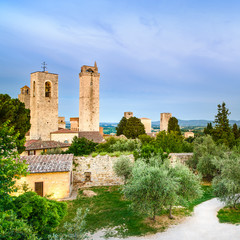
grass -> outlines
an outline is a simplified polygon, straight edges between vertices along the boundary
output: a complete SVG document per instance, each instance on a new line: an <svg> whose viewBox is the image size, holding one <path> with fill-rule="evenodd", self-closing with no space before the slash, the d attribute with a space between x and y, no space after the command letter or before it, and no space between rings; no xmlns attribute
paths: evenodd
<svg viewBox="0 0 240 240"><path fill-rule="evenodd" d="M188 215L192 212L195 205L212 198L211 191L211 187L207 186L203 186L204 196L200 199L188 204L187 208L174 208L173 210L174 220L170 220L167 216L167 211L163 211L161 216L158 216L156 223L149 219L146 215L135 213L130 207L131 202L124 199L120 186L113 186L109 187L93 187L88 189L90 189L99 195L90 198L82 195L80 190L78 199L72 201L68 201L68 213L58 228L58 232L60 232L64 223L64 222L72 220L75 216L77 208L88 209L90 210L86 218L86 228L91 233L101 229L109 229L105 236L112 237L119 237L138 236L155 233L166 229L170 225L178 223L184 217Z"/></svg>
<svg viewBox="0 0 240 240"><path fill-rule="evenodd" d="M236 209L229 207L225 207L219 210L217 216L219 218L219 222L224 223L240 224L240 204L238 204Z"/></svg>

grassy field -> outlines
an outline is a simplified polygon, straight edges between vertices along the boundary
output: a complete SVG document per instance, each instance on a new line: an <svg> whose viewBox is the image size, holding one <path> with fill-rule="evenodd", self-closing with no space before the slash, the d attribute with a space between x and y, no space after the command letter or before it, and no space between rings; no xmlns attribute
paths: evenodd
<svg viewBox="0 0 240 240"><path fill-rule="evenodd" d="M217 217L218 217L220 222L223 223L229 223L236 224L240 224L240 203L237 207L237 209L227 207L223 207L225 208L219 210L218 213Z"/></svg>
<svg viewBox="0 0 240 240"><path fill-rule="evenodd" d="M101 229L108 229L107 236L123 237L144 235L165 230L169 225L176 224L181 221L184 217L190 215L195 205L212 198L211 187L207 186L203 186L204 194L202 198L190 203L184 208L174 208L173 211L174 219L170 220L167 216L167 211L160 212L155 223L144 215L134 212L130 207L131 202L124 199L120 186L114 186L110 187L92 187L90 189L99 195L89 198L84 196L80 193L78 199L72 201L68 201L68 214L63 220L57 231L60 232L64 223L73 219L76 213L77 208L88 209L90 210L86 218L87 230L92 233Z"/></svg>

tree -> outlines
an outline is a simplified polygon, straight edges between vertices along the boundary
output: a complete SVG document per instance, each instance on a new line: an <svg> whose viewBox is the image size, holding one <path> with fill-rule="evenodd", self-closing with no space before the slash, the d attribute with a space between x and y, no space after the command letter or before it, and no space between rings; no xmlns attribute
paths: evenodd
<svg viewBox="0 0 240 240"><path fill-rule="evenodd" d="M4 212L0 212L0 239L5 240L11 239L12 240L23 240L21 239L28 240L35 240L39 239L36 235L31 226L27 225L26 221L22 219L18 219L15 213L11 210L11 211Z"/></svg>
<svg viewBox="0 0 240 240"><path fill-rule="evenodd" d="M150 161L150 165L143 161L139 160L134 164L132 172L132 176L124 187L123 190L126 198L132 201L132 207L137 210L152 217L154 221L157 213L162 210L164 206L171 204L176 197L176 193L179 186L176 179L172 177L170 177L168 168L164 165L163 165L158 161Z"/></svg>
<svg viewBox="0 0 240 240"><path fill-rule="evenodd" d="M212 161L214 158L221 159L224 155L225 152L229 150L223 145L218 145L215 143L210 135L206 135L208 136L199 137L194 141L193 154L193 158L188 161L187 163L192 169L196 170L201 173L204 177L208 179L212 179L218 172L218 171L215 165Z"/></svg>
<svg viewBox="0 0 240 240"><path fill-rule="evenodd" d="M129 178L131 175L133 164L130 160L129 157L124 156L120 156L117 161L114 163L113 168L116 175L120 177L124 177L124 181L126 184L126 182Z"/></svg>
<svg viewBox="0 0 240 240"><path fill-rule="evenodd" d="M240 136L238 127L236 123L234 123L232 129L234 136L235 140L237 140Z"/></svg>
<svg viewBox="0 0 240 240"><path fill-rule="evenodd" d="M211 135L213 130L212 123L210 123L212 122L208 123L206 128L204 128L204 134L207 135Z"/></svg>
<svg viewBox="0 0 240 240"><path fill-rule="evenodd" d="M0 94L0 126L7 121L10 121L9 126L14 127L14 131L15 133L19 132L19 134L17 138L17 147L20 154L25 148L24 147L24 143L25 135L29 130L30 128L30 110L25 108L25 105L17 99L11 99L10 95L4 94Z"/></svg>
<svg viewBox="0 0 240 240"><path fill-rule="evenodd" d="M227 153L220 159L215 158L213 161L216 167L219 171L219 175L214 178L213 180L213 184L214 194L222 201L226 204L232 206L233 206L235 209L238 202L239 204L240 196L240 154L235 152L231 153L232 154Z"/></svg>
<svg viewBox="0 0 240 240"><path fill-rule="evenodd" d="M24 177L27 173L28 166L20 160L17 150L17 143L16 143L18 139L19 133L15 133L14 128L8 126L9 122L4 122L0 128L0 209L6 208L7 204L11 199L10 194L17 191L17 187L15 186L16 180L21 178L22 174Z"/></svg>
<svg viewBox="0 0 240 240"><path fill-rule="evenodd" d="M117 131L116 134L118 136L122 135L127 123L127 119L124 117L123 116L119 123L117 127L116 128Z"/></svg>
<svg viewBox="0 0 240 240"><path fill-rule="evenodd" d="M214 120L215 126L212 132L213 139L219 144L224 144L229 147L232 148L234 144L234 135L232 131L230 126L228 117L230 114L229 109L226 108L226 105L223 101L222 106L220 103L218 106L218 112L216 116L215 117L215 122Z"/></svg>
<svg viewBox="0 0 240 240"><path fill-rule="evenodd" d="M168 133L170 133L172 131L176 132L177 134L181 135L181 131L179 126L177 118L173 117L172 116L169 120L168 125Z"/></svg>
<svg viewBox="0 0 240 240"><path fill-rule="evenodd" d="M145 128L140 119L139 119L135 117L132 117L128 119L125 127L123 131L123 134L128 138L136 139L139 135L145 134Z"/></svg>
<svg viewBox="0 0 240 240"><path fill-rule="evenodd" d="M72 143L68 150L64 153L73 153L75 157L76 156L79 156L88 155L92 153L95 149L95 148L98 144L91 141L83 137L81 138L77 138L76 135L73 139Z"/></svg>

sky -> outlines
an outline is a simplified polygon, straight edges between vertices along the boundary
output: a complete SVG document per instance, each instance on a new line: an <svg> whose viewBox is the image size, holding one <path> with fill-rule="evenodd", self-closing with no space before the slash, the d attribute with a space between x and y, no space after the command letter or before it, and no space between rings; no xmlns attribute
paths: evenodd
<svg viewBox="0 0 240 240"><path fill-rule="evenodd" d="M223 1L219 0L203 0L199 1L189 0L72 0L65 1L57 0L40 1L19 0L0 0L0 93L8 94L15 99L20 92L20 88L26 85L30 86L30 72L41 71L41 63L45 61L48 67L47 71L59 74L59 116L65 116L67 120L71 117L77 117L79 109L79 73L82 65L88 65L93 66L96 60L100 74L100 122L119 122L124 112L131 111L137 117L146 117L156 121L160 121L160 112L170 112L176 117L183 120L198 119L213 120L217 112L217 105L224 101L231 112L230 119L240 120L240 13L240 1L236 0Z"/></svg>

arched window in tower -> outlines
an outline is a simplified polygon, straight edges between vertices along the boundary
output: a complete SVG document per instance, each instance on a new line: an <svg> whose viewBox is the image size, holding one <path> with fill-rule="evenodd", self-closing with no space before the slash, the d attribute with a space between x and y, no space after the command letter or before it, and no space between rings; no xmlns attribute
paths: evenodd
<svg viewBox="0 0 240 240"><path fill-rule="evenodd" d="M33 81L33 97L35 97L35 81Z"/></svg>
<svg viewBox="0 0 240 240"><path fill-rule="evenodd" d="M45 97L51 97L51 84L48 80L46 83L45 81Z"/></svg>

